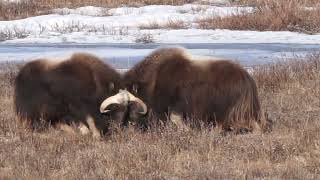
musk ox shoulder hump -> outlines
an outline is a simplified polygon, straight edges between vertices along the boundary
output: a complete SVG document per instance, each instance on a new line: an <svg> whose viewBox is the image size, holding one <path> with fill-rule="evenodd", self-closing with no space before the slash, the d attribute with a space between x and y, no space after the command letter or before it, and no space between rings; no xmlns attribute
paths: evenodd
<svg viewBox="0 0 320 180"><path fill-rule="evenodd" d="M70 58L71 61L81 62L88 63L93 63L102 61L100 59L100 58L92 54L79 52L78 53L74 53Z"/></svg>
<svg viewBox="0 0 320 180"><path fill-rule="evenodd" d="M55 68L65 63L68 64L70 63L73 64L89 66L94 66L98 67L102 65L107 66L109 66L104 63L97 57L93 55L85 53L75 53L70 57L62 58L64 57L54 58L42 58L31 61L25 64L22 69L25 69L22 71L26 71L28 69L32 70L32 71L36 69L40 70L43 72L54 69Z"/></svg>
<svg viewBox="0 0 320 180"><path fill-rule="evenodd" d="M111 72L114 74L118 74L116 70L106 63L105 63L98 57L94 55L87 53L75 53L70 57L69 61L76 64L80 64L85 65L89 67L93 70L99 73L107 72Z"/></svg>
<svg viewBox="0 0 320 180"><path fill-rule="evenodd" d="M55 58L50 59L46 58L41 58L43 59L38 59L27 63L25 66L26 67L30 66L31 67L38 67L42 69L44 71L49 70L60 65L61 63L65 61L65 59Z"/></svg>
<svg viewBox="0 0 320 180"><path fill-rule="evenodd" d="M160 48L154 51L148 56L151 60L156 58L161 61L164 61L172 59L180 60L185 61L189 61L195 66L202 68L208 67L208 66L213 64L214 61L224 61L231 62L231 60L224 58L220 57L208 56L198 55L194 55L188 52L187 49L177 46L179 47L166 47Z"/></svg>
<svg viewBox="0 0 320 180"><path fill-rule="evenodd" d="M160 63L164 61L167 61L171 59L181 59L188 60L190 55L189 54L184 48L180 47L161 47L151 52L145 59L145 61L149 61L148 60L155 62L159 62Z"/></svg>
<svg viewBox="0 0 320 180"><path fill-rule="evenodd" d="M183 47L178 46L174 46L172 47L165 47L159 48L153 51L149 56L154 58L157 56L162 59L169 59L175 57L179 57L186 60L193 61L203 61L222 60L228 60L226 59L221 57L209 56L198 55L194 55L188 52L188 50Z"/></svg>
<svg viewBox="0 0 320 180"><path fill-rule="evenodd" d="M29 68L42 70L43 72L46 71L50 70L61 65L62 63L70 61L70 60L78 58L79 56L76 55L75 57L74 54L71 58L69 57L63 58L65 57L49 58L42 58L36 59L26 63L23 67L22 69L29 69ZM79 54L80 56L80 53Z"/></svg>

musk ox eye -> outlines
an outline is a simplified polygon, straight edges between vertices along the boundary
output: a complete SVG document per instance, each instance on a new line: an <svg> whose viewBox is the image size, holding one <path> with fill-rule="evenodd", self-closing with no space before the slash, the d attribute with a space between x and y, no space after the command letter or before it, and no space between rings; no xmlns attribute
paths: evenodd
<svg viewBox="0 0 320 180"><path fill-rule="evenodd" d="M135 94L139 93L138 92L138 88L137 85L133 85L133 88L132 89Z"/></svg>
<svg viewBox="0 0 320 180"><path fill-rule="evenodd" d="M112 81L109 85L109 89L112 90L113 90L115 86L113 82Z"/></svg>

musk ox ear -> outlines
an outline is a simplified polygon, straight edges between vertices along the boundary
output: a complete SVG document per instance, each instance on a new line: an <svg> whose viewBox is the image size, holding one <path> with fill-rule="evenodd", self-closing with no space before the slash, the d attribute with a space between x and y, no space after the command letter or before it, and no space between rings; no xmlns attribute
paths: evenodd
<svg viewBox="0 0 320 180"><path fill-rule="evenodd" d="M136 114L136 113L138 114L145 115L146 113L144 109L144 106L143 106L139 103L135 101L130 101L128 105L129 106L131 107L129 108L131 112L132 113Z"/></svg>
<svg viewBox="0 0 320 180"><path fill-rule="evenodd" d="M135 96L129 92L127 90L127 95L130 103L131 102L136 102L138 105L139 109L141 109L141 111L139 111L139 113L145 115L147 112L147 107L145 103L139 98Z"/></svg>

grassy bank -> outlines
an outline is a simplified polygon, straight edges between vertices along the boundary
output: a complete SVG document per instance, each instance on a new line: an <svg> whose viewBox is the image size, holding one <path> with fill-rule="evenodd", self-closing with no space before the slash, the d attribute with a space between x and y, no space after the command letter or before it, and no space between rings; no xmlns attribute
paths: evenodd
<svg viewBox="0 0 320 180"><path fill-rule="evenodd" d="M320 33L320 5L312 1L292 0L262 0L260 1L256 1L253 3L256 8L253 13L241 13L225 17L219 17L213 16L205 17L199 20L198 21L199 27L205 29L220 29L243 30L271 31L291 31L304 33L311 34Z"/></svg>
<svg viewBox="0 0 320 180"><path fill-rule="evenodd" d="M220 29L243 30L272 31L291 31L309 34L320 33L320 3L316 0L241 0L239 1L234 1L229 5L247 5L254 6L255 10L251 13L236 13L236 14L224 17L218 17L215 15L206 15L195 22L200 29ZM52 0L30 0L28 1L22 1L17 4L0 2L0 20L11 20L40 15L50 14L52 9L61 8L75 8L83 6L96 6L110 8L120 7L124 6L139 7L147 5L180 5L189 3L204 4L208 4L203 1L191 0L140 0L136 1L126 0L121 0L117 1L113 0L60 0L56 1ZM151 22L148 24L142 24L140 28L145 29L165 28L172 29L182 29L189 28L192 22L184 22L178 19L169 19L167 24L160 25L156 22ZM200 13L201 9L199 5L199 9L195 8L195 13ZM109 16L109 12L105 12L105 16Z"/></svg>
<svg viewBox="0 0 320 180"><path fill-rule="evenodd" d="M13 3L9 4L9 3L0 2L0 20L6 20L19 19L27 17L45 14L49 13L51 9L62 8L75 8L83 6L96 6L100 7L113 8L117 7L126 6L138 7L148 5L180 5L193 2L196 0L134 0L136 1L128 0L33 0L23 1L17 4Z"/></svg>

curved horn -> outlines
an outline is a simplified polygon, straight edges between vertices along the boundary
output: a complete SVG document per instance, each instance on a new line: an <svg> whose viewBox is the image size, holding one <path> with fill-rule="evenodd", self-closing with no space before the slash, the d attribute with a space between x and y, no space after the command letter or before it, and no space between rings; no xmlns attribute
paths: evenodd
<svg viewBox="0 0 320 180"><path fill-rule="evenodd" d="M119 93L113 96L111 96L106 99L101 103L100 108L100 112L102 113L106 113L110 111L112 110L106 110L107 107L112 104L120 104L127 103L128 100L125 99L123 95L123 92L121 91L119 91Z"/></svg>
<svg viewBox="0 0 320 180"><path fill-rule="evenodd" d="M134 96L134 95L127 91L127 95L129 96L129 101L137 102L138 104L142 106L143 111L141 112L138 113L145 115L144 114L148 113L147 112L147 107L145 103L140 99L139 98Z"/></svg>

